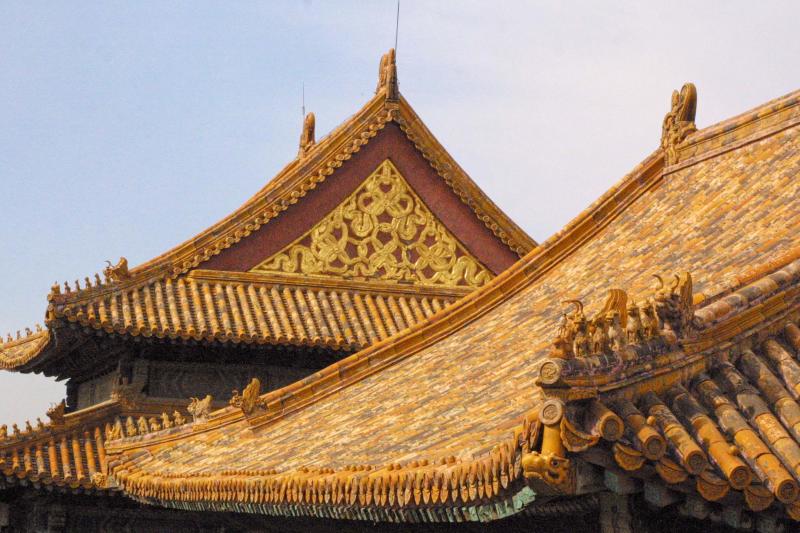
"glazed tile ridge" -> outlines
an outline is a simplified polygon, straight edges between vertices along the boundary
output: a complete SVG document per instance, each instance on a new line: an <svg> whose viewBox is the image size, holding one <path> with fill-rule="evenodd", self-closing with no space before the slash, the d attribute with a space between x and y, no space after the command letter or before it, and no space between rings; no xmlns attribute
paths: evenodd
<svg viewBox="0 0 800 533"><path fill-rule="evenodd" d="M769 101L743 113L709 126L690 134L678 149L680 156L680 163L674 167L670 167L670 172L690 165L706 157L712 157L722 152L739 146L793 125L800 121L800 89Z"/></svg>

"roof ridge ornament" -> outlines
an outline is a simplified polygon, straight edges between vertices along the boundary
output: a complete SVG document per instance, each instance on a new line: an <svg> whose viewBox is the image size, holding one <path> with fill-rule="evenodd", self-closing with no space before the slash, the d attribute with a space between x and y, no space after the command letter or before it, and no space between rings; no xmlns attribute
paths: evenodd
<svg viewBox="0 0 800 533"><path fill-rule="evenodd" d="M190 397L190 402L186 410L192 415L195 422L204 421L208 418L211 410L213 399L213 395L208 394L202 400L196 397Z"/></svg>
<svg viewBox="0 0 800 533"><path fill-rule="evenodd" d="M661 147L664 153L665 161L665 166L673 165L679 162L678 146L692 133L696 131L695 118L697 102L697 91L694 83L688 82L683 85L680 91L674 90L671 97L671 109L665 116L662 127Z"/></svg>
<svg viewBox="0 0 800 533"><path fill-rule="evenodd" d="M386 99L390 101L397 101L399 98L399 86L397 78L396 58L395 49L391 48L387 53L382 56L380 63L378 84L376 90L376 94L385 89Z"/></svg>
<svg viewBox="0 0 800 533"><path fill-rule="evenodd" d="M46 412L47 417L48 417L53 425L59 427L63 425L65 421L66 405L66 401L62 399L58 404L52 404L50 408Z"/></svg>
<svg viewBox="0 0 800 533"><path fill-rule="evenodd" d="M128 266L128 262L125 257L121 257L116 265L114 265L108 260L106 262L108 266L103 271L107 281L110 282L121 281L130 278L130 274ZM69 288L65 285L66 292L69 292Z"/></svg>
<svg viewBox="0 0 800 533"><path fill-rule="evenodd" d="M251 414L258 408L266 409L266 402L260 396L261 383L259 379L254 377L244 389L241 394L235 388L228 405L240 408L246 417Z"/></svg>
<svg viewBox="0 0 800 533"><path fill-rule="evenodd" d="M673 283L665 284L661 275L654 275L659 284L648 297L638 302L621 289L610 289L605 305L593 319L587 319L580 300L566 300L564 304L573 304L576 308L570 313L563 313L549 357L540 367L538 384L549 391L562 388L573 379L591 378L601 375L612 376L629 375L648 365L652 365L659 355L682 350L682 342L695 336L704 326L703 321L695 315L692 278L689 272L675 274Z"/></svg>
<svg viewBox="0 0 800 533"><path fill-rule="evenodd" d="M313 112L310 112L305 115L299 145L299 156L302 157L315 145L315 116Z"/></svg>

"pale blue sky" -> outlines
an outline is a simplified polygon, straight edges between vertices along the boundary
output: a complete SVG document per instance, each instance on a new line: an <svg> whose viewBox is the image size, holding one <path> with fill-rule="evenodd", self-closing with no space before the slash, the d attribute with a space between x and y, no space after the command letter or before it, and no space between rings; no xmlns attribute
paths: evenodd
<svg viewBox="0 0 800 533"><path fill-rule="evenodd" d="M373 94L380 55L394 43L395 0L350 2L37 2L0 2L0 182L3 188L0 239L0 332L13 331L43 320L48 290L53 281L74 280L101 270L104 260L126 256L135 266L198 232L242 203L296 154L301 119L300 92L305 81L307 108L316 112L318 137L352 114ZM479 185L534 238L544 240L655 149L671 91L686 81L696 82L699 94L697 126L706 126L800 87L798 24L800 5L796 2L439 2L402 0L398 61L400 88L430 128ZM64 388L43 378L0 373L0 423L42 415L49 402L61 399Z"/></svg>

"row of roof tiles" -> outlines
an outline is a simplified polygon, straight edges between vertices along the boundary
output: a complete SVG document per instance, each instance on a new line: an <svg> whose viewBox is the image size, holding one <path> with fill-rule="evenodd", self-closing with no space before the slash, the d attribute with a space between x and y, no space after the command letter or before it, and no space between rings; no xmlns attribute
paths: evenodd
<svg viewBox="0 0 800 533"><path fill-rule="evenodd" d="M125 406L120 400L110 400L94 406L87 410L65 415L65 402L52 407L47 414L49 421L43 422L39 418L34 425L27 421L22 430L15 424L10 432L5 425L0 426L0 472L11 482L19 480L74 489L98 489L98 476L106 470L106 442L125 437L131 437L180 427L188 421L180 409L185 409L185 402L140 402L134 406ZM173 410L172 416L166 413L169 409Z"/></svg>
<svg viewBox="0 0 800 533"><path fill-rule="evenodd" d="M43 330L21 338L8 341L8 342L0 344L0 369L12 369L24 365L41 352L50 340L50 334L49 330Z"/></svg>
<svg viewBox="0 0 800 533"><path fill-rule="evenodd" d="M581 455L604 438L607 444L599 446L612 456L616 467L627 472L643 472L652 467L667 484L683 489L690 482L705 499L718 502L732 491L739 491L752 511L766 510L777 499L793 519L800 520L800 375L800 330L794 322L788 322L781 338L770 337L753 350L745 350L731 361L718 361L709 372L697 375L686 385L674 385L662 394L647 392L634 401L621 399L603 401L593 400L583 408L574 405L567 409L561 428L562 439L568 451ZM597 461L597 456L587 454L588 461Z"/></svg>
<svg viewBox="0 0 800 533"><path fill-rule="evenodd" d="M35 443L17 442L13 445L7 446L0 440L0 472L9 477L73 488L90 488L94 487L92 477L101 470L105 458L103 433L98 426L81 431L56 433L44 438L37 438Z"/></svg>
<svg viewBox="0 0 800 533"><path fill-rule="evenodd" d="M73 305L54 306L53 318L63 317L70 321L105 331L137 336L267 344L294 344L352 349L365 347L426 319L456 299L436 295L426 296L424 292L388 294L373 290L355 290L250 282L212 281L180 278L174 281L168 278Z"/></svg>
<svg viewBox="0 0 800 533"><path fill-rule="evenodd" d="M348 350L361 349L421 322L455 301L466 291L429 291L419 288L364 283L353 288L307 284L185 278L161 279L122 291L109 291L100 296L68 304L50 303L49 324L61 320L112 334L170 339L257 344L288 344ZM25 365L45 350L52 337L48 329L0 346L0 368L12 369Z"/></svg>

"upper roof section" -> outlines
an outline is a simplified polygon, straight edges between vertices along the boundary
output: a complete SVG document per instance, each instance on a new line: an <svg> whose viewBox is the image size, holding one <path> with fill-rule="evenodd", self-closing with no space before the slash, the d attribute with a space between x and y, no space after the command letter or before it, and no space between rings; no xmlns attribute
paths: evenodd
<svg viewBox="0 0 800 533"><path fill-rule="evenodd" d="M392 50L382 58L377 93L364 107L319 142L315 142L314 117L311 113L304 122L299 155L261 190L232 214L186 242L130 271L131 280L147 277L162 269L174 276L202 265L207 269L236 270L251 268L296 239L322 214L328 213L339 204L386 159L390 159L421 199L455 236L496 274L534 247L535 243L490 200L447 153L398 91L394 54ZM494 259L490 252L495 241L503 242L506 252ZM263 247L257 257L243 252L256 245Z"/></svg>
<svg viewBox="0 0 800 533"><path fill-rule="evenodd" d="M559 375L539 374L566 332L558 326L568 300L590 301L584 308L598 336L583 339L569 360L589 386L569 383L568 392L596 396L607 391L606 385L637 371L628 384L639 393L658 385L690 380L732 345L778 315L798 310L798 264L785 272L769 274L798 257L800 211L800 120L799 91L726 123L695 132L693 123L694 89L689 86L675 96L665 124L661 147L563 230L492 281L439 314L384 343L373 345L299 382L248 401L249 409L228 408L187 429L111 446L110 480L135 498L188 509L230 509L246 501L253 512L345 516L349 509L390 521L413 507L424 507L426 517L480 519L467 508L484 504L492 514L497 502L517 513L522 477L539 480L556 492L569 492L571 456L557 447L542 453L563 435L552 423L559 410L543 409L546 390L535 381ZM618 328L603 324L608 312L627 308L623 294L652 296L652 274L688 272L677 279L681 305L672 310L674 292L656 294L660 307L651 307L637 299L633 310L645 313L635 335L647 326L659 340L651 342L650 333L628 343ZM684 310L696 303L705 329L690 345L682 336ZM627 349L617 354L639 361L641 351L658 350L638 368L607 353L613 338ZM707 479L725 478L711 463ZM652 310L659 322L648 321ZM603 305L602 295L614 295Z"/></svg>
<svg viewBox="0 0 800 533"><path fill-rule="evenodd" d="M38 342L17 343L14 350L0 351L0 367L47 373L47 360L65 355L70 342L57 342L58 330L69 324L125 336L265 344L291 344L349 349L362 348L433 314L436 310L488 282L537 245L500 210L444 150L398 91L394 54L392 50L382 58L376 95L360 110L322 140L315 141L315 115L309 114L304 121L298 156L254 196L227 217L181 245L131 270L124 259L105 270L105 282L98 275L73 284L54 285L48 297L47 331Z"/></svg>

